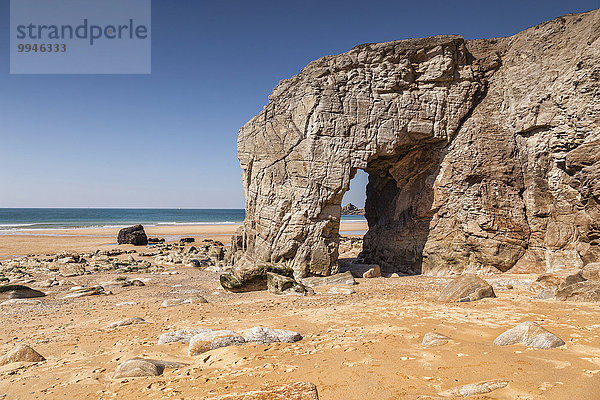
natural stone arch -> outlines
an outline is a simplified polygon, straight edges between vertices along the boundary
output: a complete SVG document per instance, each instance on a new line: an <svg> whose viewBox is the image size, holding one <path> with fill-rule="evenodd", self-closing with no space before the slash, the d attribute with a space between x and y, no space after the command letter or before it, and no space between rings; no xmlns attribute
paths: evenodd
<svg viewBox="0 0 600 400"><path fill-rule="evenodd" d="M299 277L309 274L325 275L336 271L341 201L357 168L369 172L366 209L369 226L363 250L368 261L381 264L384 270L414 273L444 273L468 270L487 271L525 270L561 268L570 262L583 264L598 257L598 243L594 242L596 202L571 179L576 172L559 163L570 150L600 137L597 118L599 106L597 90L589 90L598 80L594 74L579 74L576 88L572 84L577 67L575 53L590 70L597 69L598 54L592 46L565 46L565 37L579 36L573 43L597 43L598 12L589 12L577 21L574 16L558 19L509 38L466 42L460 36L445 36L357 46L346 54L325 57L309 64L299 75L279 83L262 112L239 130L238 149L246 200L246 218L243 228L234 237L232 250L236 268L269 263L291 265ZM580 114L584 103L587 114ZM580 215L571 215L579 207Z"/></svg>

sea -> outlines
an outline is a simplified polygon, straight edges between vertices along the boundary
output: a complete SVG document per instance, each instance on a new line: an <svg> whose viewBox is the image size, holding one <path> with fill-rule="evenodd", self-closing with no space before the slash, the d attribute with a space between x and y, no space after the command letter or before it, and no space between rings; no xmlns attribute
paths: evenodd
<svg viewBox="0 0 600 400"><path fill-rule="evenodd" d="M245 214L244 209L150 209L86 208L0 208L0 235L22 230L40 230L74 228L96 228L107 227L116 228L139 224L146 226L237 224L243 222ZM365 221L364 217L346 215L341 217L343 221Z"/></svg>

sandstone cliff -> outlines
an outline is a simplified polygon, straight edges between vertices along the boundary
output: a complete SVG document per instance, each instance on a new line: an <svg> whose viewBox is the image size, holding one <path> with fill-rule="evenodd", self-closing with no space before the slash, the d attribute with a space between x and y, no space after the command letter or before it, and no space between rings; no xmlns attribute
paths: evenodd
<svg viewBox="0 0 600 400"><path fill-rule="evenodd" d="M457 35L360 45L344 54L324 57L309 64L295 77L279 82L265 108L239 131L238 149L246 200L246 221L232 242L236 269L266 263L280 263L293 267L297 276L330 274L337 269L341 200L358 168L369 173L366 208L369 231L365 237L363 255L367 262L380 264L383 271L434 274L506 271L537 272L579 268L600 258L600 10L558 18L507 38L467 41Z"/></svg>

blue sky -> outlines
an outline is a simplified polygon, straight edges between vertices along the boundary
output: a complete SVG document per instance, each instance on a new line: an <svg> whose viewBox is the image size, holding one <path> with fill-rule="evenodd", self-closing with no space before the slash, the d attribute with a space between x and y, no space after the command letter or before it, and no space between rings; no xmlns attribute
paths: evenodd
<svg viewBox="0 0 600 400"><path fill-rule="evenodd" d="M534 25L567 13L585 11L600 7L600 1L436 1L254 1L155 0L152 4L152 75L9 75L9 0L0 0L0 27L4 33L0 40L0 207L140 207L243 208L243 194L236 150L237 130L263 108L272 89L279 80L291 77L309 62L325 55L343 53L359 43L386 41L443 34L461 34L467 39L508 36ZM354 181L345 202L364 203L365 174L360 174Z"/></svg>

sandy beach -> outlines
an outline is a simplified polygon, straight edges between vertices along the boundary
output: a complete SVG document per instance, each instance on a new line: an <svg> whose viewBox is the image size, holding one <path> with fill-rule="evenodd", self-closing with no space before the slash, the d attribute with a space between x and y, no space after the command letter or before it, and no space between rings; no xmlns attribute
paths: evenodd
<svg viewBox="0 0 600 400"><path fill-rule="evenodd" d="M100 248L109 248L117 245L116 240L119 228L80 228L73 229L22 230L0 235L0 260L20 256L34 254L38 255L56 253L64 251L90 252ZM150 237L160 237L170 241L178 240L183 237L193 237L197 239L216 239L226 244L230 242L231 236L240 226L240 224L202 224L200 225L183 225L149 226L144 229ZM362 236L367 229L367 222L341 222L340 232L346 236Z"/></svg>
<svg viewBox="0 0 600 400"><path fill-rule="evenodd" d="M488 277L498 296L471 303L442 304L435 298L451 278L419 276L359 279L350 294L330 293L331 286L315 286L315 296L278 296L268 292L232 293L220 288L219 274L208 269L166 264L160 270L135 272L99 271L68 277L56 272L34 272L22 282L47 294L33 302L1 304L0 355L9 351L17 344L28 344L45 357L45 362L14 362L0 367L0 399L165 399L205 398L295 382L313 382L324 400L366 399L438 399L457 398L455 389L464 385L492 381L505 385L490 393L469 397L477 399L586 399L600 389L600 306L592 303L577 304L577 313L572 313L573 303L533 299L528 288L537 276L507 274ZM300 342L264 345L253 343L210 350L199 356L188 356L186 343L157 344L162 333L183 329L229 329L240 332L256 326L291 330L302 334ZM35 232L2 238L2 255L63 251L85 251L111 248L117 229L75 229L43 232L62 236L36 236ZM551 350L534 349L519 345L500 347L493 344L494 337L523 321L535 321L566 341L566 345ZM157 377L113 378L118 365L133 357L185 363L181 368L169 369ZM200 244L206 237L226 241L237 225L149 227L150 236L195 237ZM91 287L118 279L142 280L145 286L111 287L109 294L66 299L75 287ZM428 331L449 336L448 345L426 348L421 341ZM164 307L164 301L191 297L202 296L207 302ZM142 318L144 323L110 328L106 325L129 318ZM365 229L364 224L343 223L342 231ZM139 247L128 256L141 260L146 247ZM57 286L46 287L47 279L56 280ZM134 246L120 246L120 250L134 250Z"/></svg>

